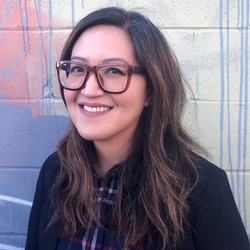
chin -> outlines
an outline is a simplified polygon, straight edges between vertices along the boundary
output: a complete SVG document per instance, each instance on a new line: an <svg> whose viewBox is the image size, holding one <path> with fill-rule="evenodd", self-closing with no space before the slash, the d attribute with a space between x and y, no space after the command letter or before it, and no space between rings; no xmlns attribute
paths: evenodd
<svg viewBox="0 0 250 250"><path fill-rule="evenodd" d="M78 132L83 139L90 141L96 141L103 140L106 138L102 138L102 136L95 133L96 134L90 133L88 133L81 131L78 130Z"/></svg>

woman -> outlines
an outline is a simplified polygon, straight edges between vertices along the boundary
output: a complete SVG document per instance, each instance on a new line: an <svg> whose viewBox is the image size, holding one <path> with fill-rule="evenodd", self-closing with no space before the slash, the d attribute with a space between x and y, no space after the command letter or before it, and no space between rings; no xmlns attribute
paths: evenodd
<svg viewBox="0 0 250 250"><path fill-rule="evenodd" d="M26 249L164 249L241 250L250 249L245 230L235 204L225 173L193 152L202 152L201 148L191 139L181 126L181 116L185 102L185 95L182 76L178 64L163 35L148 19L136 12L130 12L117 8L106 8L91 13L77 24L68 38L57 66L62 97L72 120L72 126L58 145L58 150L46 160L41 170L30 217Z"/></svg>

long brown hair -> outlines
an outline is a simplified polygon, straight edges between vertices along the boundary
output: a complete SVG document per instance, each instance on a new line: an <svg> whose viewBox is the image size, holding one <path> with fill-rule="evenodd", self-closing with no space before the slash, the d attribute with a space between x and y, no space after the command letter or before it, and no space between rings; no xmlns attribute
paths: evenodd
<svg viewBox="0 0 250 250"><path fill-rule="evenodd" d="M70 60L72 49L79 36L88 28L99 24L113 25L120 28L129 34L133 42L135 55L140 65L146 68L148 76L147 82L152 104L144 108L137 127L131 152L124 161L119 180L117 196L112 211L111 219L117 233L125 236L125 248L134 249L157 249L153 242L159 241L159 249L163 249L170 244L174 245L183 237L184 227L188 226L187 214L188 210L187 198L198 180L198 173L192 151L202 150L185 131L181 124L182 114L186 100L184 81L177 61L165 38L156 26L144 16L134 11L128 11L118 8L105 8L96 11L83 18L74 28L69 37L62 52L61 60ZM62 235L74 235L81 227L86 228L90 217L98 223L96 204L93 198L93 165L95 156L93 143L82 138L73 124L70 129L58 144L58 152L61 164L61 170L58 176L55 188L58 192L58 196L56 212L51 222L58 225ZM62 97L65 103L63 90L61 87Z"/></svg>

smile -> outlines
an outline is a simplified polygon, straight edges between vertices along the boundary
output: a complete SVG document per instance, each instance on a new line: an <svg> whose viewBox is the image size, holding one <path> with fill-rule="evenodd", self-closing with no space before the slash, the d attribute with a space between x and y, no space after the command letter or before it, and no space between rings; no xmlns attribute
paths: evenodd
<svg viewBox="0 0 250 250"><path fill-rule="evenodd" d="M86 105L81 106L83 107L83 109L89 112L105 112L111 109L110 107L90 107Z"/></svg>

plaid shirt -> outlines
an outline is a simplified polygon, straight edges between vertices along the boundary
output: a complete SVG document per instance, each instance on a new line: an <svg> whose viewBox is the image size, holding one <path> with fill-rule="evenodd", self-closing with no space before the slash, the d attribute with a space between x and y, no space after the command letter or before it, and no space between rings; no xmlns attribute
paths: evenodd
<svg viewBox="0 0 250 250"><path fill-rule="evenodd" d="M123 249L123 239L117 236L115 232L111 230L109 226L104 224L105 229L102 228L93 221L88 228L82 230L77 234L73 237L61 237L58 245L57 250L119 250ZM107 216L111 211L112 206L114 202L117 192L117 185L118 173L121 166L111 171L107 174L106 181L106 185L103 178L96 176L98 184L98 189L94 191L98 193L98 198L97 202L99 202L98 211L98 215L102 223L104 221L105 215Z"/></svg>

